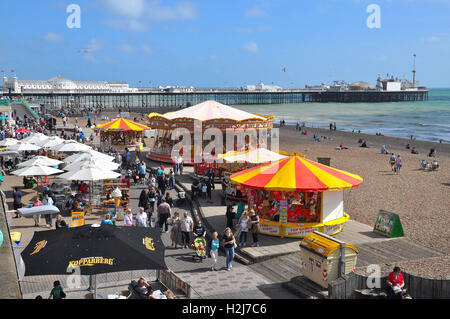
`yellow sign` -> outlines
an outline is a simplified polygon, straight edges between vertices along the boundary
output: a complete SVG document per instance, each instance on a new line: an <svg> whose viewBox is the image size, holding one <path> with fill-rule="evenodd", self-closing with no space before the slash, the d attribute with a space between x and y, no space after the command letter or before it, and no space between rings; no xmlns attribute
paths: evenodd
<svg viewBox="0 0 450 319"><path fill-rule="evenodd" d="M145 237L144 242L145 247L150 250L154 251L155 249L154 245L153 238Z"/></svg>
<svg viewBox="0 0 450 319"><path fill-rule="evenodd" d="M48 241L43 240L38 242L37 242L34 248L35 249L30 255L30 256L39 252L46 246L47 242Z"/></svg>
<svg viewBox="0 0 450 319"><path fill-rule="evenodd" d="M92 266L99 264L103 264L113 266L114 262L114 258L93 257L88 257L86 258L82 258L78 260L70 261L68 267L72 267L73 268L77 267Z"/></svg>
<svg viewBox="0 0 450 319"><path fill-rule="evenodd" d="M72 212L71 221L71 226L72 228L75 227L83 226L85 223L85 213L83 212Z"/></svg>

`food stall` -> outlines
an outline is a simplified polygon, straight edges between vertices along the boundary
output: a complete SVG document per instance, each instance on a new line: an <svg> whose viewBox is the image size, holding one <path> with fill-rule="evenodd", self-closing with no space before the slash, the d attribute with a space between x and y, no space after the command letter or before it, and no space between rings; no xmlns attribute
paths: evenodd
<svg viewBox="0 0 450 319"><path fill-rule="evenodd" d="M341 274L348 274L354 271L356 264L358 251L356 247L350 244L342 242L319 232L315 232L305 237L300 243L301 255L301 262L302 274L307 278L321 286L327 288L329 283L339 278Z"/></svg>
<svg viewBox="0 0 450 319"><path fill-rule="evenodd" d="M116 151L119 151L127 148L132 151L141 146L144 134L143 132L150 129L149 127L123 118L118 118L110 122L100 125L95 128L96 133L100 135L101 147L105 149L109 149L111 148Z"/></svg>
<svg viewBox="0 0 450 319"><path fill-rule="evenodd" d="M270 132L273 126L273 116L265 116L250 113L210 100L175 112L171 112L163 114L155 113L148 114L148 125L157 130L157 135L154 146L147 155L148 159L160 162L172 163L173 149L182 156L184 164L194 165L194 153L201 156L206 146L216 139L216 135L213 134L220 131L222 140L216 142L222 146L222 149L212 149L210 155L214 156L224 153L226 149L234 147L234 150L241 151L254 148L263 145L267 142L267 133ZM233 146L229 147L225 133L231 130L234 132L246 132L244 145L239 145L235 139ZM173 134L178 134L177 129L181 129L185 135L173 136ZM194 141L194 137L201 140L201 146ZM240 147L245 149L236 149ZM202 162L202 159L196 162Z"/></svg>
<svg viewBox="0 0 450 319"><path fill-rule="evenodd" d="M258 166L233 174L230 179L233 184L240 186L242 193L246 194L249 207L253 208L260 218L260 233L270 235L285 237L302 238L315 231L319 231L328 235L332 235L342 231L344 223L349 219L349 215L344 212L343 197L343 190L358 187L363 181L360 176L317 163L299 156L291 156L278 161Z"/></svg>

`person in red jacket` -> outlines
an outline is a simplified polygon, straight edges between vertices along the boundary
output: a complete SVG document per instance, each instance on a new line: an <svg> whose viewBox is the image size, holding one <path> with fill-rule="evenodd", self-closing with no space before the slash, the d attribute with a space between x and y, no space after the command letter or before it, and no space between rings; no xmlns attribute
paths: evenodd
<svg viewBox="0 0 450 319"><path fill-rule="evenodd" d="M403 276L401 272L399 267L395 266L397 267L394 267L393 272L390 273L387 278L387 291L389 299L401 297L402 290L405 285Z"/></svg>

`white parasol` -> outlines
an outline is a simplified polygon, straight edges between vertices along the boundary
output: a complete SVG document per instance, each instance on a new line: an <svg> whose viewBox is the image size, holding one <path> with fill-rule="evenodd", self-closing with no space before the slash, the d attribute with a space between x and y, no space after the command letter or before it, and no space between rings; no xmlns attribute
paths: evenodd
<svg viewBox="0 0 450 319"><path fill-rule="evenodd" d="M114 160L115 158L111 156L105 154L91 149L92 150L83 151L79 153L71 155L64 160L65 163L71 163L79 161L94 160L98 159L103 161L107 161L109 162Z"/></svg>
<svg viewBox="0 0 450 319"><path fill-rule="evenodd" d="M56 136L54 136L47 139L37 143L34 144L40 146L43 148L50 148L58 145L64 142L65 140L60 138Z"/></svg>
<svg viewBox="0 0 450 319"><path fill-rule="evenodd" d="M16 151L20 152L25 151L35 151L41 149L41 147L31 144L27 142L20 142L16 144L9 147L8 148L9 151Z"/></svg>
<svg viewBox="0 0 450 319"><path fill-rule="evenodd" d="M45 176L52 175L64 172L61 170L46 166L39 165L35 165L33 166L28 166L17 170L12 172L12 174L19 176Z"/></svg>
<svg viewBox="0 0 450 319"><path fill-rule="evenodd" d="M87 160L80 160L69 164L63 168L66 171L74 171L79 170L86 166L93 166L100 170L109 170L111 171L116 170L119 168L120 164L108 161L105 161L98 158L93 158L95 159Z"/></svg>
<svg viewBox="0 0 450 319"><path fill-rule="evenodd" d="M16 139L12 138L7 138L4 140L0 141L0 146L4 146L6 147L10 146L15 145L20 142Z"/></svg>
<svg viewBox="0 0 450 319"><path fill-rule="evenodd" d="M28 167L37 165L44 166L48 166L52 167L60 164L64 162L57 160L53 159L43 156L37 156L29 160L18 164L18 167Z"/></svg>
<svg viewBox="0 0 450 319"><path fill-rule="evenodd" d="M53 147L50 147L50 149L59 152L78 152L87 150L91 149L91 147L87 145L71 140L67 140L69 141L65 141L62 143Z"/></svg>
<svg viewBox="0 0 450 319"><path fill-rule="evenodd" d="M74 171L70 171L60 175L59 177L67 180L84 181L95 181L113 179L117 178L121 176L121 174L113 171L102 169L92 164L87 164L86 166L82 166L80 170Z"/></svg>
<svg viewBox="0 0 450 319"><path fill-rule="evenodd" d="M32 144L36 144L46 140L49 139L49 136L46 135L41 133L36 133L32 135L21 140L23 141Z"/></svg>

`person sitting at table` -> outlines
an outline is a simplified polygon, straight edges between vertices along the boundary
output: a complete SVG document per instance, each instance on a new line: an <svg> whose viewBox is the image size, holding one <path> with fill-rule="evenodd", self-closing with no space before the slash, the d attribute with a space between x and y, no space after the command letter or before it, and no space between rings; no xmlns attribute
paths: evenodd
<svg viewBox="0 0 450 319"><path fill-rule="evenodd" d="M161 299L153 295L153 289L152 287L147 281L144 277L140 277L138 281L133 280L129 285L129 289L131 294L129 298L130 299Z"/></svg>
<svg viewBox="0 0 450 319"><path fill-rule="evenodd" d="M82 193L86 193L88 192L89 186L85 183L83 183L80 187L79 191Z"/></svg>
<svg viewBox="0 0 450 319"><path fill-rule="evenodd" d="M55 228L58 229L68 228L68 227L67 223L63 220L61 215L59 213L56 217Z"/></svg>
<svg viewBox="0 0 450 319"><path fill-rule="evenodd" d="M102 220L101 225L109 224L110 225L114 225L113 221L111 220L111 216L110 214L106 214L105 218L106 219Z"/></svg>

